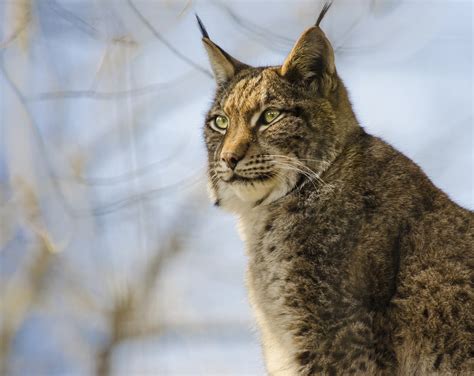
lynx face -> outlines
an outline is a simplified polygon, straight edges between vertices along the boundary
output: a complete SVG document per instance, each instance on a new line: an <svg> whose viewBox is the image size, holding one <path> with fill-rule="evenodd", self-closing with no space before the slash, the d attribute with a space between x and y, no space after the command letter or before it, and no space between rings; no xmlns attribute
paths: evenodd
<svg viewBox="0 0 474 376"><path fill-rule="evenodd" d="M307 181L315 182L334 157L338 144L334 108L327 95L336 88L336 80L332 48L319 27L313 27L303 34L282 66L263 68L250 67L234 59L209 39L207 32L203 30L203 41L209 56L218 86L214 102L208 113L204 130L208 156L209 189L214 202L232 211L239 211L244 208L267 204L280 198Z"/></svg>

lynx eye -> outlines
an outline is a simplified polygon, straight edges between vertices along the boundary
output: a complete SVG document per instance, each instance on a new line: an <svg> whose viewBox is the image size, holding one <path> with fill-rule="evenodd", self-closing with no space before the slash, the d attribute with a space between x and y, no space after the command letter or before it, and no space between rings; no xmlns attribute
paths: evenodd
<svg viewBox="0 0 474 376"><path fill-rule="evenodd" d="M228 118L222 115L218 115L212 120L210 124L213 129L220 132L225 132L228 126Z"/></svg>
<svg viewBox="0 0 474 376"><path fill-rule="evenodd" d="M261 121L264 125L269 125L279 117L281 113L281 111L274 109L269 109L265 111L264 112L262 116Z"/></svg>

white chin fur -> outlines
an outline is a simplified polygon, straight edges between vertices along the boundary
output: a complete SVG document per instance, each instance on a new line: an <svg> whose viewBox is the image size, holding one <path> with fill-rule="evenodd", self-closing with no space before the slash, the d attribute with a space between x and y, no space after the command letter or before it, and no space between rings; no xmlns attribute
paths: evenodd
<svg viewBox="0 0 474 376"><path fill-rule="evenodd" d="M230 185L230 188L239 199L244 202L254 203L268 196L271 190L275 187L276 183L273 179L268 181L258 182L251 184L234 183Z"/></svg>
<svg viewBox="0 0 474 376"><path fill-rule="evenodd" d="M262 205L268 204L284 196L294 187L297 182L297 174L291 174L286 177L283 182L281 179L272 179L265 181L258 181L251 184L234 183L230 184L220 181L217 185L217 192L211 189L211 199L218 200L221 207L232 212L240 213L253 207L257 204Z"/></svg>

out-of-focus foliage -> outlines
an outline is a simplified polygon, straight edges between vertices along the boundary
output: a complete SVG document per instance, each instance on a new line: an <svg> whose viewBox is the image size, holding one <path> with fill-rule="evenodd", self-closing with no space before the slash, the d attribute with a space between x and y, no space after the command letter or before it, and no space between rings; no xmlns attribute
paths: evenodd
<svg viewBox="0 0 474 376"><path fill-rule="evenodd" d="M0 0L0 374L92 374L223 375L264 374L258 344L245 294L243 280L245 257L230 216L210 207L205 196L205 154L201 134L203 117L214 87L193 15L197 10L215 41L241 60L256 65L280 64L299 34L313 22L322 5L316 1L256 1L44 0ZM335 48L338 70L351 92L355 109L365 129L386 139L421 165L436 184L462 205L473 208L472 111L472 3L468 1L359 1L337 1L322 24Z"/></svg>

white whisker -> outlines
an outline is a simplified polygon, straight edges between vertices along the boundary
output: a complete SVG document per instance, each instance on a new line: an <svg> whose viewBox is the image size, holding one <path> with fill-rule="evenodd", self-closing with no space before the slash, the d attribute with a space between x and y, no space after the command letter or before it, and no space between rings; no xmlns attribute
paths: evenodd
<svg viewBox="0 0 474 376"><path fill-rule="evenodd" d="M289 162L292 162L299 167L306 170L316 179L322 184L326 184L319 174L318 174L310 168L300 161L303 160L309 160L316 161L318 160L312 159L301 159L301 160L297 158L284 155L267 154L263 156L267 157L271 157L275 159L286 159L288 163Z"/></svg>

